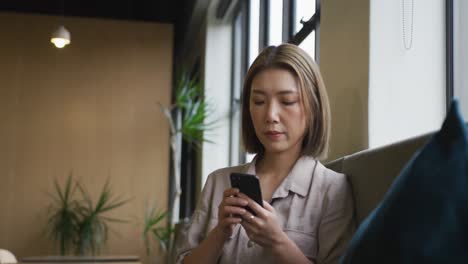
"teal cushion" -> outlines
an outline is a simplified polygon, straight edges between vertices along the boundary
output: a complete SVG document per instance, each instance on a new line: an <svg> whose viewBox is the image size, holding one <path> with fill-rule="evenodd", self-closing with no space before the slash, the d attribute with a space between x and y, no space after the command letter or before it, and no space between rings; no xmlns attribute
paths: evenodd
<svg viewBox="0 0 468 264"><path fill-rule="evenodd" d="M341 259L341 264L356 263L452 263L468 263L468 135L467 128L460 113L458 103L454 101L442 127L409 162L396 179L380 204L363 222L354 235L346 251Z"/></svg>

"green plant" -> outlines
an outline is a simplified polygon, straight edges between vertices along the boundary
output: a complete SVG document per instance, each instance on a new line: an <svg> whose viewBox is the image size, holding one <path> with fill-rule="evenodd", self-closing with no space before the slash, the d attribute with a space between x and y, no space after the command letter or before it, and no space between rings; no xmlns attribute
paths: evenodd
<svg viewBox="0 0 468 264"><path fill-rule="evenodd" d="M108 239L109 225L110 222L118 222L123 223L127 221L102 215L111 210L119 207L125 204L129 200L124 200L118 197L114 198L110 189L108 180L103 188L95 206L94 207L93 202L89 193L82 185L78 183L78 188L83 197L83 200L79 207L80 222L79 222L77 227L78 239L76 243L76 253L83 255L87 253L92 253L93 255L100 252L100 250L107 240Z"/></svg>
<svg viewBox="0 0 468 264"><path fill-rule="evenodd" d="M173 225L178 221L179 202L181 194L180 181L181 176L180 173L181 148L182 140L183 139L197 147L200 147L202 142L212 142L206 139L205 132L214 128L216 121L210 122L206 122L207 118L213 113L213 108L211 104L205 100L201 83L197 78L189 78L186 72L178 75L176 82L175 97L175 102L169 107L164 107L160 104L161 111L163 112L170 125L171 148L172 152L172 164L174 176L174 184L170 191L170 195L172 203L169 214L170 216L170 224Z"/></svg>
<svg viewBox="0 0 468 264"><path fill-rule="evenodd" d="M196 78L190 79L185 75L181 75L181 76L177 83L176 93L175 110L176 110L182 113L182 121L176 131L177 133L181 133L182 137L187 141L199 147L202 142L211 142L205 137L204 132L213 128L214 122L208 123L205 122L207 118L213 111L211 105L204 100L202 85Z"/></svg>
<svg viewBox="0 0 468 264"><path fill-rule="evenodd" d="M167 219L168 212L156 208L156 206L148 207L147 208L144 219L144 228L142 236L145 244L146 250L147 255L149 256L151 252L151 241L154 240L158 242L160 250L163 254L167 254L171 241L171 237L174 231L172 227L169 223L165 223Z"/></svg>
<svg viewBox="0 0 468 264"><path fill-rule="evenodd" d="M61 255L65 255L69 252L77 238L76 227L78 226L79 218L78 209L78 203L74 198L74 193L76 189L73 185L72 175L70 174L67 179L66 183L63 190L60 187L56 179L54 181L54 185L56 193L55 195L49 194L53 201L49 207L48 211L49 215L48 223L51 238L59 244L60 252Z"/></svg>
<svg viewBox="0 0 468 264"><path fill-rule="evenodd" d="M123 205L129 201L113 197L107 180L100 194L98 201L94 206L88 191L79 183L73 180L72 174L70 174L62 191L56 178L54 184L56 195L50 195L53 200L48 209L49 214L48 227L52 239L58 243L60 247L60 254L64 255L70 252L74 249L75 253L83 255L89 253L94 254L98 253L107 240L108 236L110 222L126 222L119 219L108 217L103 214ZM76 199L76 189L81 195L81 200Z"/></svg>

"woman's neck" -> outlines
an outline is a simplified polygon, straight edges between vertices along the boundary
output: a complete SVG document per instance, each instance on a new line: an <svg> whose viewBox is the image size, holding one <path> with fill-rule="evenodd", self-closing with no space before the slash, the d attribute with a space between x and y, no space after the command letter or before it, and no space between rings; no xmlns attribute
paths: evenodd
<svg viewBox="0 0 468 264"><path fill-rule="evenodd" d="M285 178L289 173L292 168L300 156L300 151L295 151L295 153L287 152L275 153L271 153L265 152L257 163L256 166L256 170L257 174L263 177L281 179Z"/></svg>

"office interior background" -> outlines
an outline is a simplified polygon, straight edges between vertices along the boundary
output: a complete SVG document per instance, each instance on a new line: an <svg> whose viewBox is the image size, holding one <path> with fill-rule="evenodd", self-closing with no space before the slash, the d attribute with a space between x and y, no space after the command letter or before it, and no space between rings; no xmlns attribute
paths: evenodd
<svg viewBox="0 0 468 264"><path fill-rule="evenodd" d="M308 52L319 64L329 94L332 113L332 136L328 161L366 149L379 147L439 129L451 100L457 97L466 118L468 110L468 35L468 2L461 0L407 0L391 1L369 0L189 0L167 1L147 0L89 1L67 0L25 1L1 1L0 7L0 246L14 252L17 257L56 254L56 245L46 236L47 208L56 178L62 184L70 174L88 187L94 199L108 179L115 193L132 200L114 213L128 221L114 229L102 253L145 256L145 249L141 236L145 202L156 201L161 210L170 208L171 163L169 125L157 104L168 106L173 102L176 73L185 70L201 81L205 98L215 109L206 122L216 121L216 126L205 135L211 142L204 142L199 149L185 142L182 149L182 194L179 213L181 219L190 217L201 189L208 174L216 169L248 162L253 156L243 151L240 133L240 101L243 77L257 54L265 47L286 42L295 43ZM71 44L59 50L49 42L50 36L59 25L64 25L71 33Z"/></svg>

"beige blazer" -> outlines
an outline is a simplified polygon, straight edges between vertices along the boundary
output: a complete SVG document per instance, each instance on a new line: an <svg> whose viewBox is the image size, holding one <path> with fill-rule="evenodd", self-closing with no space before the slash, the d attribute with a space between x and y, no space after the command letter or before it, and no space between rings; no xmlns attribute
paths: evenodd
<svg viewBox="0 0 468 264"><path fill-rule="evenodd" d="M318 264L327 263L337 263L349 240L354 230L353 201L350 187L345 176L326 168L318 161L310 157L302 157L296 163L290 172L273 194L271 203L277 213L280 224L287 235L302 251L306 257ZM218 170L210 174L204 187L196 209L186 230L182 231L181 238L176 246L177 263L182 263L183 258L204 239L209 232L217 225L218 207L222 200L224 190L230 187L229 173L236 172L255 174L255 159L252 163ZM271 253L266 249L258 245L248 247L249 238L241 225L237 225L231 238L225 242L223 252L217 263L275 263Z"/></svg>

